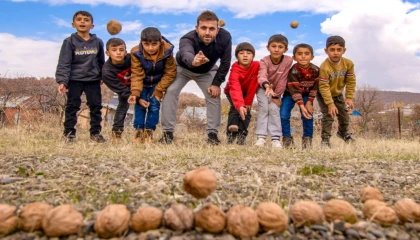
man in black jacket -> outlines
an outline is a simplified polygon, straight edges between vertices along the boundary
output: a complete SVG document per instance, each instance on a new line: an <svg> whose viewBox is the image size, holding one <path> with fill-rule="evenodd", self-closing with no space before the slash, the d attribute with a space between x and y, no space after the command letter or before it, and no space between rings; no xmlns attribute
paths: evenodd
<svg viewBox="0 0 420 240"><path fill-rule="evenodd" d="M101 144L106 141L101 134L101 125L102 117L101 112L102 104L100 83L102 76L101 72L105 61L105 57L103 49L103 41L94 34L90 34L90 30L94 27L92 15L88 12L84 11L79 11L74 14L72 26L78 31L64 40L60 53L56 73L56 81L59 85L58 90L61 95L67 94L67 101L65 111L65 117L63 138L67 142L73 142L75 138L76 134L77 113L80 109L81 101L81 96L83 92L86 94L87 101L90 111L90 139Z"/></svg>
<svg viewBox="0 0 420 240"><path fill-rule="evenodd" d="M131 69L131 55L127 54L125 42L119 38L110 38L106 44L106 55L110 57L105 63L102 70L102 79L107 87L118 95L118 104L114 118L114 121L112 129L112 136L115 141L120 141L124 130L124 123L129 106L128 99L131 94L130 87L131 83L130 79Z"/></svg>
<svg viewBox="0 0 420 240"><path fill-rule="evenodd" d="M207 109L207 127L208 143L215 145L219 144L218 133L218 129L221 123L221 113L220 86L224 81L229 70L231 61L232 41L230 33L224 29L219 28L218 23L218 18L215 13L207 10L198 15L196 29L184 35L180 40L179 50L176 56L177 64L177 75L174 81L167 89L162 105L162 119L163 137L160 142L170 144L173 140L173 133L175 128L179 94L185 85L191 80L195 81L202 91L205 97ZM220 58L220 66L215 65Z"/></svg>

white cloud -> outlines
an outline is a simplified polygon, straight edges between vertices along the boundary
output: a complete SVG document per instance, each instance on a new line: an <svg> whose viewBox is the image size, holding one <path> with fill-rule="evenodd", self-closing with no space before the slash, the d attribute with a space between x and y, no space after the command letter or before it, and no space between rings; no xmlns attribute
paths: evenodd
<svg viewBox="0 0 420 240"><path fill-rule="evenodd" d="M72 27L71 23L64 20L60 18L56 17L53 16L53 21L57 26L62 27L72 28Z"/></svg>

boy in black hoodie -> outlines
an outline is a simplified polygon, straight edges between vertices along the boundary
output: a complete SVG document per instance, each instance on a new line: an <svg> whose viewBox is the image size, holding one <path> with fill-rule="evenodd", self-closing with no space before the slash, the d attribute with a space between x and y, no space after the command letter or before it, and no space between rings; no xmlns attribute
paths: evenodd
<svg viewBox="0 0 420 240"><path fill-rule="evenodd" d="M60 53L56 73L56 80L59 85L58 90L61 95L67 94L67 101L65 111L65 117L63 138L67 142L74 142L76 131L75 126L77 122L77 113L80 109L82 92L85 93L90 111L90 139L101 144L106 141L101 134L101 123L102 119L101 112L101 89L100 87L102 75L101 71L105 61L105 57L103 49L103 41L94 34L89 34L90 30L94 27L92 15L88 12L84 11L79 11L74 14L72 25L78 31L64 40Z"/></svg>
<svg viewBox="0 0 420 240"><path fill-rule="evenodd" d="M118 104L114 118L114 121L112 131L112 136L118 143L121 139L122 134L124 130L124 123L127 112L129 108L128 98L130 97L131 93L130 87L131 83L130 77L131 73L131 55L127 54L125 42L119 38L110 38L106 44L106 55L110 57L105 63L102 70L102 79L107 87L118 95Z"/></svg>

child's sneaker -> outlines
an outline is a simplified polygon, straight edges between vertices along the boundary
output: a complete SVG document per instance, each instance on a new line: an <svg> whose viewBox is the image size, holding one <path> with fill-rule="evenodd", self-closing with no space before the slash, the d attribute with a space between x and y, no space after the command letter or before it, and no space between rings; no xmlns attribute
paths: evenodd
<svg viewBox="0 0 420 240"><path fill-rule="evenodd" d="M135 130L133 140L134 143L144 143L144 130Z"/></svg>
<svg viewBox="0 0 420 240"><path fill-rule="evenodd" d="M344 133L338 131L337 134L337 136L343 140L347 143L350 143L355 141L351 136L350 134L346 132Z"/></svg>
<svg viewBox="0 0 420 240"><path fill-rule="evenodd" d="M275 139L277 140L272 140L272 144L271 144L273 149L281 149L282 147L280 140Z"/></svg>
<svg viewBox="0 0 420 240"><path fill-rule="evenodd" d="M311 148L312 144L312 138L310 137L303 137L302 140L302 149L304 149Z"/></svg>
<svg viewBox="0 0 420 240"><path fill-rule="evenodd" d="M106 142L106 141L102 135L100 134L92 134L91 136L90 134L90 139L93 141L97 143L102 143Z"/></svg>
<svg viewBox="0 0 420 240"><path fill-rule="evenodd" d="M283 146L287 149L292 148L294 143L293 138L294 137L287 137L283 136L282 141L283 139Z"/></svg>
<svg viewBox="0 0 420 240"><path fill-rule="evenodd" d="M112 140L117 143L121 142L122 136L122 131L112 131Z"/></svg>
<svg viewBox="0 0 420 240"><path fill-rule="evenodd" d="M326 147L331 148L331 146L329 138L322 138L321 143L321 147Z"/></svg>
<svg viewBox="0 0 420 240"><path fill-rule="evenodd" d="M63 139L65 142L66 143L74 143L75 141L76 136L74 135L63 135Z"/></svg>
<svg viewBox="0 0 420 240"><path fill-rule="evenodd" d="M149 129L145 129L147 130L144 130L144 143L147 144L152 144L153 142L153 130Z"/></svg>
<svg viewBox="0 0 420 240"><path fill-rule="evenodd" d="M260 147L265 146L266 140L263 138L258 138L255 144L255 146L259 146Z"/></svg>
<svg viewBox="0 0 420 240"><path fill-rule="evenodd" d="M167 131L165 132L163 132L163 136L162 137L159 141L159 143L166 144L172 144L174 139L174 137L173 132Z"/></svg>
<svg viewBox="0 0 420 240"><path fill-rule="evenodd" d="M238 125L231 125L228 127L228 131L233 132L238 132L239 129Z"/></svg>

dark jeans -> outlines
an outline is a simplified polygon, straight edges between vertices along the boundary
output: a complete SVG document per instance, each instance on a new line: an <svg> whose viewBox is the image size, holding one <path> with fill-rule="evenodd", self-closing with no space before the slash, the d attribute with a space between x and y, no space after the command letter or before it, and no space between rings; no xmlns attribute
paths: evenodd
<svg viewBox="0 0 420 240"><path fill-rule="evenodd" d="M291 129L290 122L291 112L294 106L295 106L295 102L290 94L284 94L282 100L282 104L280 109L280 113L282 129L282 135L285 137L291 137ZM313 136L313 117L312 119L308 119L306 118L301 114L302 123L303 127L303 137L308 137L312 138ZM302 95L303 100L305 105L307 103L308 99L308 95Z"/></svg>
<svg viewBox="0 0 420 240"><path fill-rule="evenodd" d="M87 100L87 104L90 110L90 135L99 134L101 131L101 123L102 119L101 108L102 108L101 103L102 103L101 94L100 81L72 81L70 80L67 86L68 91L67 94L67 102L65 111L64 132L65 135L75 135L76 131L75 126L77 122L77 113L80 109L81 101L81 96L84 91Z"/></svg>
<svg viewBox="0 0 420 240"><path fill-rule="evenodd" d="M127 112L129 108L129 106L128 99L121 96L118 96L118 101L119 101L114 118L114 121L112 131L116 131L121 132L124 130L124 124Z"/></svg>
<svg viewBox="0 0 420 240"><path fill-rule="evenodd" d="M160 103L155 97L151 97L156 87L143 87L140 98L150 103L148 108L143 107L138 102L135 104L135 108L134 129L148 129L155 130L159 120Z"/></svg>
<svg viewBox="0 0 420 240"><path fill-rule="evenodd" d="M338 130L338 131L343 133L347 133L349 125L350 119L349 115L345 109L345 100L343 95L341 93L341 95L334 97L333 98L334 103L338 110L338 114L337 116L339 125ZM332 123L333 125L334 120L332 116L328 114L328 107L325 103L320 93L318 91L317 98L322 114L322 119L321 123L322 125L322 129L321 138L326 139L330 137L331 135Z"/></svg>
<svg viewBox="0 0 420 240"><path fill-rule="evenodd" d="M247 130L251 119L251 112L249 111L248 110L244 120L241 119L239 113L234 106L231 98L229 94L225 94L228 100L231 105L229 111L227 123L227 130L227 135L238 135L247 136L248 132ZM231 125L237 125L238 127L238 132L229 132L228 127Z"/></svg>

